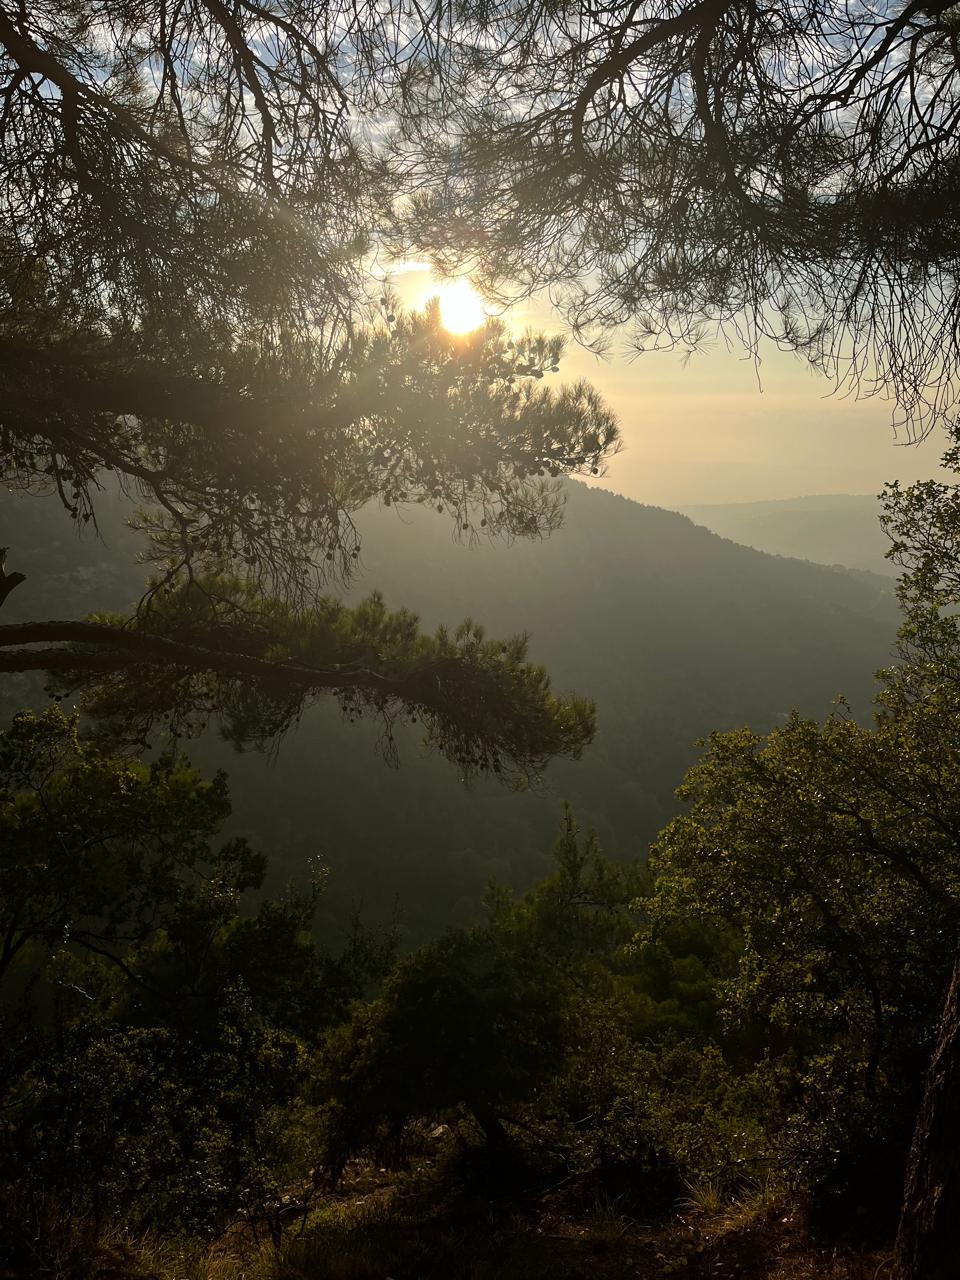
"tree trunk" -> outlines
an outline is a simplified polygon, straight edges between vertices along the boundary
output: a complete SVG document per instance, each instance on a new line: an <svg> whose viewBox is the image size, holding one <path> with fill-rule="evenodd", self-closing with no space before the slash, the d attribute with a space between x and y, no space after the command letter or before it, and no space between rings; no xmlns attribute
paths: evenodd
<svg viewBox="0 0 960 1280"><path fill-rule="evenodd" d="M483 1133L489 1152L495 1156L510 1148L509 1137L499 1117L491 1106L485 1103L471 1103L471 1109Z"/></svg>
<svg viewBox="0 0 960 1280"><path fill-rule="evenodd" d="M956 1280L960 1273L960 954L958 950L912 1142L907 1168L903 1206L895 1250L894 1280Z"/></svg>

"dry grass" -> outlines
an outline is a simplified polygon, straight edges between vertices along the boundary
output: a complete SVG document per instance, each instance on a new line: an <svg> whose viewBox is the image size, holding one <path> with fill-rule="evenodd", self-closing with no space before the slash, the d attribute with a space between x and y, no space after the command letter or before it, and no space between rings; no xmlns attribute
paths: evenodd
<svg viewBox="0 0 960 1280"><path fill-rule="evenodd" d="M683 1275L691 1280L736 1276L743 1280L884 1280L886 1259L881 1253L862 1253L814 1240L809 1232L806 1208L802 1201L771 1188L758 1188L721 1207L717 1213L703 1214L699 1224L700 1242Z"/></svg>
<svg viewBox="0 0 960 1280"><path fill-rule="evenodd" d="M735 1199L724 1199L711 1185L692 1186L672 1221L655 1226L638 1222L621 1196L558 1194L515 1201L467 1192L445 1199L421 1183L412 1190L402 1184L357 1186L317 1207L299 1232L291 1231L279 1250L256 1244L249 1233L238 1231L205 1252L181 1242L107 1234L87 1255L85 1267L75 1255L64 1268L45 1271L50 1280L262 1280L538 1280L818 1280L889 1280L882 1254L853 1254L812 1241L803 1204L767 1186L749 1190Z"/></svg>

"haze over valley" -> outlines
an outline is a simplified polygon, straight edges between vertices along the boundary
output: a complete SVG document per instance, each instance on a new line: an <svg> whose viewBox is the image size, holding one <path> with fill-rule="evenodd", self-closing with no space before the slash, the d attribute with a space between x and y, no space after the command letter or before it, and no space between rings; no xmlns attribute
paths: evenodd
<svg viewBox="0 0 960 1280"><path fill-rule="evenodd" d="M645 856L647 844L678 809L673 793L709 732L748 725L761 734L783 723L791 709L819 719L842 693L858 718L870 718L875 670L891 661L899 616L889 579L782 556L823 546L856 562L885 539L872 529L877 505L856 497L695 509L685 516L574 483L567 486L564 526L547 539L512 544L453 537L444 517L422 507L366 509L357 518L363 541L361 570L346 597L354 602L379 589L389 605L413 608L429 630L475 616L495 638L528 632L531 658L546 665L556 686L596 700L599 726L595 741L579 762L554 763L534 790L519 795L482 778L464 788L454 767L423 749L414 726L399 732L399 768L383 764L376 726L346 724L333 706L314 707L270 752L237 754L213 734L185 747L203 769L225 768L233 780L234 829L273 851L273 874L278 884L319 857L331 870L322 912L342 923L356 909L373 922L398 920L408 941L422 941L450 925L475 921L490 877L524 889L549 870L549 852L563 800L599 835L607 855L627 860ZM101 503L102 544L89 531L78 539L53 498L44 504L8 495L0 508L0 533L31 549L17 555L29 582L10 598L5 617L80 616L95 606L127 611L143 590L143 571L133 561L143 541L123 524L130 508L120 501ZM33 676L5 686L11 710L37 685ZM742 530L777 554L741 545L731 535Z"/></svg>

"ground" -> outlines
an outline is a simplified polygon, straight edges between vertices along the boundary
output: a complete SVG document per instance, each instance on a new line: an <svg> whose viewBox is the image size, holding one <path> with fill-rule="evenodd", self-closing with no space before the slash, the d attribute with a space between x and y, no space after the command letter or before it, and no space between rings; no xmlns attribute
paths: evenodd
<svg viewBox="0 0 960 1280"><path fill-rule="evenodd" d="M890 1280L890 1253L815 1237L803 1195L759 1187L725 1203L710 1186L693 1188L665 1211L645 1220L639 1199L628 1190L614 1197L590 1181L567 1178L554 1186L495 1183L490 1177L451 1179L431 1161L400 1175L368 1165L350 1165L339 1188L302 1214L294 1210L287 1216L279 1250L264 1229L232 1227L211 1247L203 1249L182 1240L133 1239L120 1235L76 1252L42 1275L54 1280L232 1280L661 1280Z"/></svg>
<svg viewBox="0 0 960 1280"><path fill-rule="evenodd" d="M651 1280L655 1277L690 1280L880 1280L889 1275L889 1255L812 1239L805 1202L797 1195L756 1190L733 1204L722 1205L709 1190L692 1193L665 1221L649 1222L628 1211L626 1198L613 1198L584 1186L566 1185L549 1191L466 1194L433 1206L424 1199L424 1189L377 1180L377 1172L354 1171L338 1201L321 1210L300 1235L293 1229L270 1280Z"/></svg>

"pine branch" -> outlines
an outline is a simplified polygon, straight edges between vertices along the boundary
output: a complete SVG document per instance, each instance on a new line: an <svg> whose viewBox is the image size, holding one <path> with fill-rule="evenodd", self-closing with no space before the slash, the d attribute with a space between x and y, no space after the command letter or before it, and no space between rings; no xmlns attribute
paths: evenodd
<svg viewBox="0 0 960 1280"><path fill-rule="evenodd" d="M401 678L386 676L368 669L346 668L336 664L325 668L285 660L271 661L237 651L212 648L143 632L98 623L53 620L0 626L0 671L48 670L103 671L121 670L142 663L175 665L304 689L329 690L357 688L406 700L418 700L429 691L429 677L439 675L439 665ZM13 645L57 642L103 646L106 651L90 653L74 648L12 649Z"/></svg>
<svg viewBox="0 0 960 1280"><path fill-rule="evenodd" d="M0 607L1 609L10 593L19 585L26 580L26 575L18 572L6 573L6 559L7 547L1 547L0 552Z"/></svg>

